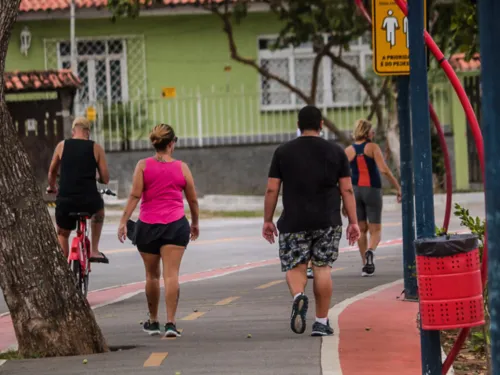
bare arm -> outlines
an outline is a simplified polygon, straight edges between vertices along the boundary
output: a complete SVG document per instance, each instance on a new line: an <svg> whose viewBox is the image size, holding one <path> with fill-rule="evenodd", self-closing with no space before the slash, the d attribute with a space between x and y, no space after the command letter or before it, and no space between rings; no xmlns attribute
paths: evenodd
<svg viewBox="0 0 500 375"><path fill-rule="evenodd" d="M108 184L110 179L109 172L106 160L105 155L104 149L99 145L95 143L94 146L95 153L96 157L98 172L99 177L98 177L97 181L103 184Z"/></svg>
<svg viewBox="0 0 500 375"><path fill-rule="evenodd" d="M268 183L265 195L264 214L264 222L273 222L273 219L278 200L280 190L281 186L281 180L277 178L268 178Z"/></svg>
<svg viewBox="0 0 500 375"><path fill-rule="evenodd" d="M64 141L61 141L56 147L53 156L49 169L48 176L48 183L50 190L55 191L56 189L56 184L57 176L60 164Z"/></svg>
<svg viewBox="0 0 500 375"><path fill-rule="evenodd" d="M120 226L125 226L127 222L130 218L142 196L143 190L143 174L145 166L145 162L146 161L142 160L138 162L134 172L132 188L125 208L120 222Z"/></svg>
<svg viewBox="0 0 500 375"><path fill-rule="evenodd" d="M186 185L184 191L190 209L192 226L198 226L199 222L199 206L195 186L193 177L191 172L186 163L182 163L182 171L185 177L186 181Z"/></svg>
<svg viewBox="0 0 500 375"><path fill-rule="evenodd" d="M390 169L387 165L385 161L381 150L379 146L374 144L374 159L380 172L386 177L396 190L400 191L400 186L397 180L393 175Z"/></svg>
<svg viewBox="0 0 500 375"><path fill-rule="evenodd" d="M339 179L339 184L340 192L342 197L343 205L343 210L345 210L347 216L350 224L358 224L356 209L356 203L355 199L354 192L352 185L351 177L344 177Z"/></svg>

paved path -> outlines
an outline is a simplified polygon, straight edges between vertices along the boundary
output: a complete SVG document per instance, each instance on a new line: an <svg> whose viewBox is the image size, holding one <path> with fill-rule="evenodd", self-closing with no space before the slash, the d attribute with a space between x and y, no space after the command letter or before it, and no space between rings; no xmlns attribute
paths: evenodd
<svg viewBox="0 0 500 375"><path fill-rule="evenodd" d="M92 287L96 289L126 284L115 288L91 293L88 298L93 306L107 305L94 310L110 346L134 346L134 349L87 357L89 363L84 366L80 357L22 361L9 361L0 368L2 374L28 374L35 371L39 374L80 374L109 373L140 374L144 373L183 374L320 374L323 359L336 357L338 351L332 350L321 355L322 340L305 335L295 335L289 329L290 297L276 258L276 246L267 245L259 238L260 220L246 219L242 220L218 220L202 223L202 236L198 244L189 247L182 268L181 304L179 314L179 327L183 329L183 337L175 340L165 340L144 336L138 322L146 318L146 306L143 291L143 269L136 251L129 245L124 246L116 242L113 227L107 227L103 239L103 250L109 254L112 264L97 267L92 276ZM334 290L333 306L373 288L401 278L400 218L398 213L389 213L383 216L385 221L384 236L385 244L377 252L377 277L361 279L359 253L342 241L342 252L333 270ZM353 342L343 342L344 338L350 336L348 328L356 330L367 328L360 311L373 311L376 316L377 308L359 306L358 317L348 324L340 321L340 347L348 348ZM0 350L15 342L9 316L0 318ZM383 340L374 336L384 332L384 327L377 329L380 319L375 319L371 324L374 341ZM143 367L161 356L166 358L154 368ZM349 359L341 358L342 366L349 375ZM470 212L480 215L484 207L473 206ZM395 296L402 287L398 286L389 292ZM309 330L315 312L309 311ZM458 221L454 220L451 229L459 229ZM105 305L124 297L132 297L119 302ZM371 351L384 346L370 345ZM323 368L323 375L334 374ZM307 292L313 300L310 284ZM354 362L360 362L360 357L354 357ZM416 321L412 316L411 325Z"/></svg>

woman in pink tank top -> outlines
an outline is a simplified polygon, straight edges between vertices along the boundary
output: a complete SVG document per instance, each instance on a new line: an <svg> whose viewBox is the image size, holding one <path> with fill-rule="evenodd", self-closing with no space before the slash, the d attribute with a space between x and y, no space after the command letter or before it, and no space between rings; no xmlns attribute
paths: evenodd
<svg viewBox="0 0 500 375"><path fill-rule="evenodd" d="M198 218L199 210L195 187L192 175L186 164L172 158L177 138L172 127L161 123L155 127L149 137L156 152L155 156L139 161L134 173L132 190L123 214L118 231L119 241L124 242L128 238L136 245L142 257L146 272L146 293L150 316L148 321L144 323L143 330L150 335L157 335L161 333L158 317L158 311L160 296L160 261L163 267L167 313L167 322L165 326L165 337L181 337L176 327L175 317L179 295L179 269L184 252L190 240L196 240L199 234ZM187 220L184 209L183 192L188 202L192 218L191 225ZM141 199L139 220L135 223L130 218L137 205Z"/></svg>

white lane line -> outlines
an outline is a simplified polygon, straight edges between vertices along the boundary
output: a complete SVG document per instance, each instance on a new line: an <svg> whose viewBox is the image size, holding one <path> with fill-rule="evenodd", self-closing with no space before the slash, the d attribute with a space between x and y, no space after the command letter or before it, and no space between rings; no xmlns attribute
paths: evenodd
<svg viewBox="0 0 500 375"><path fill-rule="evenodd" d="M0 360L0 366L1 366L6 363L6 360Z"/></svg>
<svg viewBox="0 0 500 375"><path fill-rule="evenodd" d="M328 317L331 323L335 333L331 336L323 337L321 351L321 361L322 375L343 375L340 361L339 344L340 333L339 322L339 315L351 304L365 298L403 282L403 278L394 282L382 285L345 300L334 306L329 311Z"/></svg>

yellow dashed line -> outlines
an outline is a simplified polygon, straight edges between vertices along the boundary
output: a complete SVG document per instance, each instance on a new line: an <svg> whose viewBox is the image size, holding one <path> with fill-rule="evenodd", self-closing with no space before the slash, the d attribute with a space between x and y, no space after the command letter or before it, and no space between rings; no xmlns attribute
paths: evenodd
<svg viewBox="0 0 500 375"><path fill-rule="evenodd" d="M144 362L144 367L157 367L161 365L163 361L167 358L168 354L168 352L163 352L165 353L152 353L148 359Z"/></svg>
<svg viewBox="0 0 500 375"><path fill-rule="evenodd" d="M181 320L186 321L196 320L197 319L206 314L206 312L194 312L181 319Z"/></svg>
<svg viewBox="0 0 500 375"><path fill-rule="evenodd" d="M265 289L278 284L285 282L285 280L276 280L271 282L270 282L259 286L254 289Z"/></svg>
<svg viewBox="0 0 500 375"><path fill-rule="evenodd" d="M238 296L234 296L236 297L229 297L220 301L214 304L217 306L227 305L234 301L239 299L240 297Z"/></svg>

